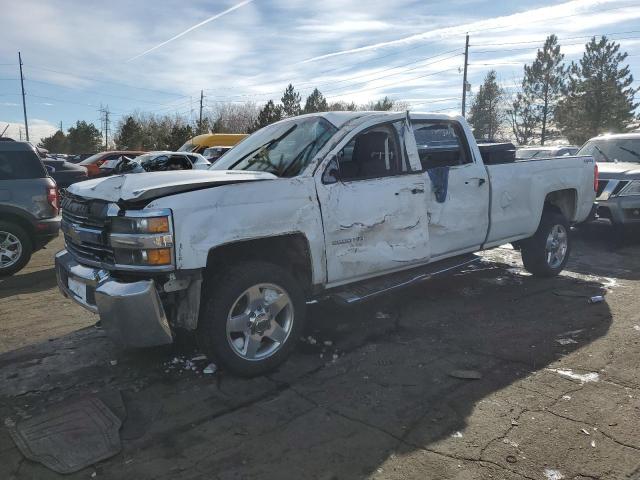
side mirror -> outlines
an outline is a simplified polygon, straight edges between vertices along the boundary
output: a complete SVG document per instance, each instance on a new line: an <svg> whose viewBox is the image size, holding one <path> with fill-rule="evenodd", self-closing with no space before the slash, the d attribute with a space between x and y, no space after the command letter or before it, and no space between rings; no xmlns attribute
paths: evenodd
<svg viewBox="0 0 640 480"><path fill-rule="evenodd" d="M336 157L337 156L333 156L326 168L322 176L322 182L325 184L332 184L337 183L340 179L340 174L338 161Z"/></svg>

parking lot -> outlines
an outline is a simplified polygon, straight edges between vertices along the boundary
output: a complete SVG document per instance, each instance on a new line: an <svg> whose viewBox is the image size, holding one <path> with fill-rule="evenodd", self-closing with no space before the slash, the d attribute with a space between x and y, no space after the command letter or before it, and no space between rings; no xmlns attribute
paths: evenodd
<svg viewBox="0 0 640 480"><path fill-rule="evenodd" d="M27 269L0 282L0 381L2 385L0 412L6 426L58 404L96 395L121 418L121 453L66 478L314 478L323 479L368 478L534 479L589 478L607 479L640 478L640 379L637 368L640 349L640 242L636 233L622 243L611 240L608 226L595 224L574 231L574 253L567 269L560 277L548 280L531 277L519 267L519 254L507 247L484 253L482 263L459 274L433 281L366 305L348 309L326 304L314 305L307 333L296 354L274 374L247 380L219 371L211 376L201 373L208 361L183 362L197 354L187 338L174 347L121 352L93 324L95 317L58 295L51 259L61 240L35 255ZM24 459L4 427L0 435L0 479L62 478L40 464ZM589 296L606 295L603 303L588 303Z"/></svg>

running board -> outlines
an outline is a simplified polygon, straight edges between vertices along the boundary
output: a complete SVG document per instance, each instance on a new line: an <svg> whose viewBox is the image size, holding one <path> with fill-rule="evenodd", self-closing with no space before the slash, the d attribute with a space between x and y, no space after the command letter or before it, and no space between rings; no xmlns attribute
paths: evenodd
<svg viewBox="0 0 640 480"><path fill-rule="evenodd" d="M422 267L417 268L406 271L399 272L341 287L332 292L327 292L327 296L340 303L350 305L402 288L427 280L435 276L447 273L476 262L481 258L471 254L466 254L435 262Z"/></svg>

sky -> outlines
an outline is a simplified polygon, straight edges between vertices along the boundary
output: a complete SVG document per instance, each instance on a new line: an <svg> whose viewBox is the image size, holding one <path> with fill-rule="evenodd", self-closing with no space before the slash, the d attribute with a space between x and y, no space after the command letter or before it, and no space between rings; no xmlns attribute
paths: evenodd
<svg viewBox="0 0 640 480"><path fill-rule="evenodd" d="M18 50L22 55L31 142L54 132L61 124L64 130L80 119L101 126L99 109L108 106L112 128L128 114L135 111L196 117L202 89L205 112L221 102L236 102L278 100L289 81L306 97L316 85L330 101L342 100L363 103L386 96L406 102L413 111L460 113L461 104L463 55L466 32L470 37L468 79L472 86L470 102L488 69L495 68L506 93L513 93L522 76L524 63L531 63L547 35L556 33L567 61L579 59L590 36L604 34L620 43L634 76L634 87L640 87L640 2L625 0L577 0L567 1L513 0L506 2L471 0L360 0L325 0L321 2L285 0L131 1L23 0L16 2L1 0L0 33L0 134L8 123L7 135L18 139L24 124L18 64Z"/></svg>

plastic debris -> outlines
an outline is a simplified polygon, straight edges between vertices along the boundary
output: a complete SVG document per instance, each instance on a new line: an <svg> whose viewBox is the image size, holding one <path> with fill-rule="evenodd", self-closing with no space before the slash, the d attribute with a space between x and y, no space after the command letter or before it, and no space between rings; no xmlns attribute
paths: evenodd
<svg viewBox="0 0 640 480"><path fill-rule="evenodd" d="M586 435L590 435L590 434L586 429L582 428L581 431L583 433Z"/></svg>
<svg viewBox="0 0 640 480"><path fill-rule="evenodd" d="M454 370L449 372L449 376L456 378L463 379L476 380L482 378L482 374L478 371L472 370Z"/></svg>
<svg viewBox="0 0 640 480"><path fill-rule="evenodd" d="M596 443L595 440L592 440L591 443L591 447L595 448L596 447Z"/></svg>
<svg viewBox="0 0 640 480"><path fill-rule="evenodd" d="M112 366L116 366L118 363L118 361L116 360L111 360L110 363Z"/></svg>
<svg viewBox="0 0 640 480"><path fill-rule="evenodd" d="M600 303L604 301L604 296L600 295L598 295L590 297L589 302L590 304Z"/></svg>
<svg viewBox="0 0 640 480"><path fill-rule="evenodd" d="M202 354L191 358L192 363L193 362L196 361L200 361L208 359L207 358L207 356Z"/></svg>
<svg viewBox="0 0 640 480"><path fill-rule="evenodd" d="M463 434L459 431L457 431L450 436L453 438L462 438L463 436Z"/></svg>
<svg viewBox="0 0 640 480"><path fill-rule="evenodd" d="M564 400L571 400L571 396L569 395L563 395L562 398Z"/></svg>
<svg viewBox="0 0 640 480"><path fill-rule="evenodd" d="M595 382L599 382L599 377L598 373L594 372L590 372L585 374L581 374L575 373L569 369L546 369L549 371L554 372L560 375L574 380L578 380L582 383Z"/></svg>
<svg viewBox="0 0 640 480"><path fill-rule="evenodd" d="M217 371L217 367L214 363L210 363L208 366L203 369L203 373L206 374L213 374Z"/></svg>
<svg viewBox="0 0 640 480"><path fill-rule="evenodd" d="M551 469L548 468L544 470L545 477L549 480L561 480L565 478L565 477L559 470Z"/></svg>
<svg viewBox="0 0 640 480"><path fill-rule="evenodd" d="M559 338L555 340L558 344L562 345L577 344L578 342L573 339L569 338Z"/></svg>

